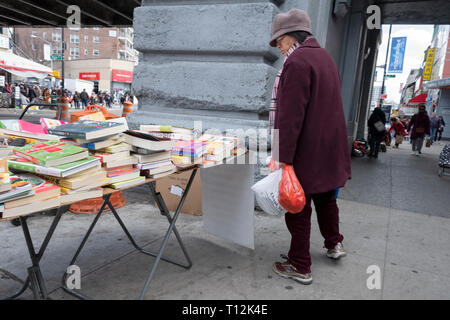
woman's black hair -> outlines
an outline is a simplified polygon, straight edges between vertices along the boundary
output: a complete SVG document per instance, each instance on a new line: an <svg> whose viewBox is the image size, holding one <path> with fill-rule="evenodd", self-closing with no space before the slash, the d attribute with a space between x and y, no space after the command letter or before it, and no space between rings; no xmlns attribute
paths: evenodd
<svg viewBox="0 0 450 320"><path fill-rule="evenodd" d="M309 32L305 31L294 31L286 34L287 35L289 35L295 38L300 44L303 43L308 36L312 36L311 35Z"/></svg>

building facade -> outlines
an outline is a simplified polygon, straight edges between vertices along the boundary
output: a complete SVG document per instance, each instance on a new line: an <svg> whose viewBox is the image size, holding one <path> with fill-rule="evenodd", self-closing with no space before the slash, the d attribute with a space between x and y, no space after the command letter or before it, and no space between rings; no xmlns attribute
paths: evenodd
<svg viewBox="0 0 450 320"><path fill-rule="evenodd" d="M79 59L65 62L65 79L75 79L88 80L93 82L95 91L107 92L122 91L126 92L131 90L131 84L133 80L133 72L135 64L133 61L129 61L116 59Z"/></svg>
<svg viewBox="0 0 450 320"><path fill-rule="evenodd" d="M99 28L95 27L87 28L83 28L76 29L64 28L64 41L66 44L66 49L64 53L64 60L67 61L91 59L109 59L129 61L134 62L136 65L138 61L138 52L134 49L133 44L134 37L133 28ZM50 53L53 58L53 70L61 71L62 42L63 32L62 28L26 28L22 27L15 29L15 42L20 49L24 51L26 55L35 61L50 66L51 64L47 57L44 56L44 45L50 45Z"/></svg>

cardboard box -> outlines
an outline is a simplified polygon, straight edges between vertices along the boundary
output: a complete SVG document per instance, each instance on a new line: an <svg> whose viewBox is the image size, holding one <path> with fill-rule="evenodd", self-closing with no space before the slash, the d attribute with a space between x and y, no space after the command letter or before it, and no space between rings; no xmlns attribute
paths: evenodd
<svg viewBox="0 0 450 320"><path fill-rule="evenodd" d="M156 188L157 192L160 192L166 204L167 208L171 211L175 211L183 194L191 174L193 170L187 170L186 172L182 172L178 174L175 174L156 180ZM182 208L180 212L198 216L202 216L202 194L200 170L198 170Z"/></svg>

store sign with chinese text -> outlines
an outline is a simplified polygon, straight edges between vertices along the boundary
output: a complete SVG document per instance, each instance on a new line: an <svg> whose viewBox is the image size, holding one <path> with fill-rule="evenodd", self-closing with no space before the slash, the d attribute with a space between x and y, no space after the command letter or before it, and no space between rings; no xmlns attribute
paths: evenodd
<svg viewBox="0 0 450 320"><path fill-rule="evenodd" d="M433 68L435 49L433 48L429 48L427 51L426 63L425 64L423 76L423 81L429 81L431 80L432 68Z"/></svg>

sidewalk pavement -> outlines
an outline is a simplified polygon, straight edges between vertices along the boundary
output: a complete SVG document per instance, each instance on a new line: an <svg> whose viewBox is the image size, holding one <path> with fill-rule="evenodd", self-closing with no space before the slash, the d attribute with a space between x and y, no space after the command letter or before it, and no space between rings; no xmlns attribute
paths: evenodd
<svg viewBox="0 0 450 320"><path fill-rule="evenodd" d="M448 249L449 219L450 177L439 178L437 174L437 159L443 144L425 148L422 158L410 157L410 144L404 143L399 150L389 148L387 153L380 154L378 160L366 158L352 159L353 178L340 193L339 204L341 221L340 226L348 256L338 261L327 259L315 215L312 222L311 245L313 284L306 286L277 276L272 270L272 262L279 260L280 253L286 253L289 247L290 237L282 217L272 217L260 212L255 212L255 250L246 249L208 234L202 229L202 218L183 214L178 221L177 226L193 262L193 268L186 270L165 262L160 263L145 299L282 299L448 299L450 295L450 253ZM110 213L105 213L101 218L77 263L82 273L82 291L96 299L137 299L152 266L154 258L140 254L132 246ZM42 268L52 299L75 299L60 290L60 278L93 218L93 215L79 215L65 213L42 261ZM151 206L153 200L146 196L146 189L142 187L124 193L128 201L127 206L118 210L129 230L147 250L157 251L168 226L165 218ZM24 279L30 262L21 230L3 222L0 226L1 239L0 244L0 296L6 296L21 286L15 277ZM51 217L37 216L28 220L35 243L40 243L51 222ZM382 289L368 290L367 283L369 266L378 266L381 271ZM166 251L167 256L182 260L182 254L173 235ZM32 298L29 290L24 298ZM4 270L14 274L9 276Z"/></svg>

